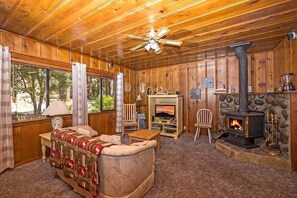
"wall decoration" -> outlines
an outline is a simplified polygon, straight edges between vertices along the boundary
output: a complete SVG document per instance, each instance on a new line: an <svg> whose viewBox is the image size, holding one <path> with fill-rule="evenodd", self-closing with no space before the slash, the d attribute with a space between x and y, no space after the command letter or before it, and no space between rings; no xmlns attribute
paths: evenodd
<svg viewBox="0 0 297 198"><path fill-rule="evenodd" d="M250 85L248 85L248 91L249 93L252 92L252 86Z"/></svg>
<svg viewBox="0 0 297 198"><path fill-rule="evenodd" d="M151 87L148 87L146 91L147 95L152 95L153 93L153 91Z"/></svg>
<svg viewBox="0 0 297 198"><path fill-rule="evenodd" d="M214 86L214 82L213 77L205 77L201 79L202 88L213 88Z"/></svg>
<svg viewBox="0 0 297 198"><path fill-rule="evenodd" d="M141 93L145 93L146 89L146 87L144 83L140 83L139 86L139 92Z"/></svg>
<svg viewBox="0 0 297 198"><path fill-rule="evenodd" d="M169 93L169 92L165 87L164 89L161 85L160 87L157 87L156 90L156 95L168 95Z"/></svg>
<svg viewBox="0 0 297 198"><path fill-rule="evenodd" d="M201 89L197 89L194 88L190 89L190 99L201 99Z"/></svg>

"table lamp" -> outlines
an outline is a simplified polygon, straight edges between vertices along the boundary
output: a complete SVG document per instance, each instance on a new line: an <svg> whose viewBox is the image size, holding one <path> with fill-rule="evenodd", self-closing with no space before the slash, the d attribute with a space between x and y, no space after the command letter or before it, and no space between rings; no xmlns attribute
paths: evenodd
<svg viewBox="0 0 297 198"><path fill-rule="evenodd" d="M142 95L138 95L136 99L136 102L137 112L140 113L140 107L142 99L141 96Z"/></svg>
<svg viewBox="0 0 297 198"><path fill-rule="evenodd" d="M54 130L57 129L61 128L63 125L63 119L59 116L57 115L62 115L69 114L69 112L67 108L63 102L59 101L55 101L51 103L50 104L42 114L43 115L53 116L51 123L52 123L52 127Z"/></svg>

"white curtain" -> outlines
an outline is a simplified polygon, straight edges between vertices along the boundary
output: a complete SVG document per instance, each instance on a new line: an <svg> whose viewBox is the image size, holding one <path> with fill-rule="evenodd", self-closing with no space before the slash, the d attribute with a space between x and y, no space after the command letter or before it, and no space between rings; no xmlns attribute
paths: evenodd
<svg viewBox="0 0 297 198"><path fill-rule="evenodd" d="M0 173L8 168L13 168L14 166L13 140L12 127L11 101L11 56L8 47L4 47L0 45Z"/></svg>
<svg viewBox="0 0 297 198"><path fill-rule="evenodd" d="M117 133L121 133L122 129L122 120L123 108L123 92L124 94L123 85L123 73L119 73L117 74L116 85L117 83L116 90L116 131Z"/></svg>
<svg viewBox="0 0 297 198"><path fill-rule="evenodd" d="M84 64L78 63L76 62L72 64L72 90L73 96L72 94L73 102L73 109L72 120L73 126L84 125L88 125L88 118L87 97L87 82L86 65Z"/></svg>

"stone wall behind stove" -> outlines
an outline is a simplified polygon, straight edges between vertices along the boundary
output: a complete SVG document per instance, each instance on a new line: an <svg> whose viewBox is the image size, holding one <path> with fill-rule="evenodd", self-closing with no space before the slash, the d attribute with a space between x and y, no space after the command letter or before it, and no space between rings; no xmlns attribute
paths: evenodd
<svg viewBox="0 0 297 198"><path fill-rule="evenodd" d="M259 111L271 114L271 113L276 114L278 118L277 127L278 142L281 148L282 155L288 159L289 159L290 137L291 125L290 120L290 94L269 94L265 95L261 94L250 94L248 98L249 111ZM220 101L219 110L220 111L219 118L219 129L224 131L225 127L225 123L224 114L226 112L234 112L238 111L239 105L239 94L223 94L219 96L219 103ZM266 139L268 135L268 130L266 126L264 135Z"/></svg>

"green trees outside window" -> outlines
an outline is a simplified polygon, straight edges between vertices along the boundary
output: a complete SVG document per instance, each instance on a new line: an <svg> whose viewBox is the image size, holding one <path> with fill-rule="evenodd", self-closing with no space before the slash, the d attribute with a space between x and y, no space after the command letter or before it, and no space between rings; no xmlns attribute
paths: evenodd
<svg viewBox="0 0 297 198"><path fill-rule="evenodd" d="M102 78L94 76L88 76L88 112L92 113L97 112L99 112L109 110L114 110L115 106L115 102L114 83L114 79L108 78Z"/></svg>
<svg viewBox="0 0 297 198"><path fill-rule="evenodd" d="M40 67L17 62L12 61L11 91L12 113L13 120L22 120L42 117L41 115L49 103L58 100L63 101L71 113L72 111L72 79L71 72L68 72L59 70L47 69ZM107 110L114 110L115 99L114 88L114 79L108 78L103 78L91 76L88 76L88 108L89 112L99 112Z"/></svg>

